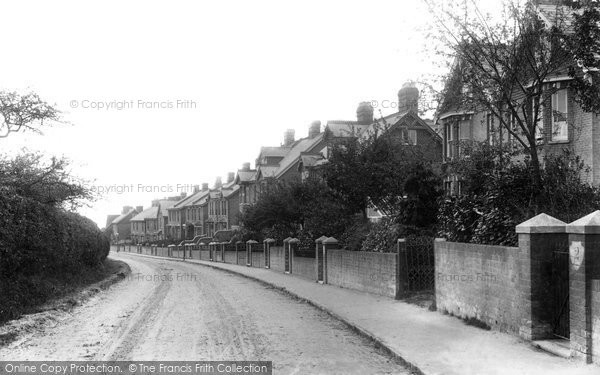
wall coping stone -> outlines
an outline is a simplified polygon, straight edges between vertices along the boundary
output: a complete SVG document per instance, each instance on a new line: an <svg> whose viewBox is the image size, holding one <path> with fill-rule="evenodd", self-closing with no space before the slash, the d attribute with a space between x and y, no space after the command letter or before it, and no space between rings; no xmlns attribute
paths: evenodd
<svg viewBox="0 0 600 375"><path fill-rule="evenodd" d="M248 244L257 244L258 242L254 240L249 240L245 242Z"/></svg>
<svg viewBox="0 0 600 375"><path fill-rule="evenodd" d="M264 239L263 242L266 243L273 243L277 242L275 240L271 238L266 238L268 239Z"/></svg>
<svg viewBox="0 0 600 375"><path fill-rule="evenodd" d="M338 240L333 237L330 237L325 239L321 242L324 244L337 244L338 242Z"/></svg>
<svg viewBox="0 0 600 375"><path fill-rule="evenodd" d="M315 243L322 243L324 240L328 238L329 237L324 236L322 236L318 238L315 241Z"/></svg>
<svg viewBox="0 0 600 375"><path fill-rule="evenodd" d="M600 209L593 212L571 223L566 225L566 233L591 234L600 234Z"/></svg>
<svg viewBox="0 0 600 375"><path fill-rule="evenodd" d="M567 224L562 221L544 213L538 215L516 226L515 230L517 234L518 233L534 234L539 233L565 233Z"/></svg>

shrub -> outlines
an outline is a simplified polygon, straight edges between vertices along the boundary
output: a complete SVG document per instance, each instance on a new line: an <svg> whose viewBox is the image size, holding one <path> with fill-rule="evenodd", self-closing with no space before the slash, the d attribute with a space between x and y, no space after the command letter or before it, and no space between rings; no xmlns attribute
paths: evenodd
<svg viewBox="0 0 600 375"><path fill-rule="evenodd" d="M396 243L401 234L401 226L389 219L386 219L374 224L362 243L361 249L362 251L381 252L395 252Z"/></svg>

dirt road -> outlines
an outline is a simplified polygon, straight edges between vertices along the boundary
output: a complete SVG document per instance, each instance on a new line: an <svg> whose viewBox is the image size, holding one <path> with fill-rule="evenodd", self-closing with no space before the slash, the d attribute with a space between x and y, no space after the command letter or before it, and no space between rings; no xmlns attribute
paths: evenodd
<svg viewBox="0 0 600 375"><path fill-rule="evenodd" d="M309 305L295 300L277 291L255 282L204 266L119 253L111 253L112 258L126 261L133 271L128 278L67 313L60 313L54 321L0 349L0 358L14 360L271 360L277 374L405 374L409 372L401 365L373 347L369 341L358 336L341 323Z"/></svg>

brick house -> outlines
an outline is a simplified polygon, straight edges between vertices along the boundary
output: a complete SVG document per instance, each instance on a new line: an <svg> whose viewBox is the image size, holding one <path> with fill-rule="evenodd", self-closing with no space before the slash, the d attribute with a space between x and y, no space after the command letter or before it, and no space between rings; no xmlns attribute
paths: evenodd
<svg viewBox="0 0 600 375"><path fill-rule="evenodd" d="M561 153L568 150L581 157L582 161L590 168L590 173L585 176L591 184L600 184L600 120L597 114L586 112L574 101L574 92L567 86L571 79L564 68L551 74L544 82L543 90L552 90L552 94L541 106L541 111L537 124L536 135L539 156L542 161L544 155ZM458 98L463 94L458 86L455 90L448 90L442 101L442 109L437 115L437 123L441 130L443 141L443 158L446 163L461 157L461 145L472 142L485 142L491 145L503 144L516 149L521 147L501 125L498 118L486 112L460 107ZM557 11L556 1L541 1L537 2L537 11L541 19L550 27ZM462 185L460 176L452 174L445 177L444 188L448 194L461 194Z"/></svg>
<svg viewBox="0 0 600 375"><path fill-rule="evenodd" d="M131 220L134 216L143 211L143 207L141 206L134 208L131 206L124 206L120 215L111 222L110 226L112 229L112 237L113 242L127 242L131 241Z"/></svg>
<svg viewBox="0 0 600 375"><path fill-rule="evenodd" d="M250 163L243 163L242 169L238 170L234 180L234 183L239 186L239 212L243 212L244 208L256 201L257 197L256 173L256 169L250 169Z"/></svg>
<svg viewBox="0 0 600 375"><path fill-rule="evenodd" d="M154 236L158 229L158 206L151 206L151 207L142 211L136 215L130 220L131 228L131 238L134 243L145 243L154 240Z"/></svg>
<svg viewBox="0 0 600 375"><path fill-rule="evenodd" d="M234 174L229 172L227 184L222 184L219 177L214 189L210 191L207 197L208 215L206 221L206 230L205 235L211 237L218 231L236 229L239 224L240 200L240 186L235 183Z"/></svg>

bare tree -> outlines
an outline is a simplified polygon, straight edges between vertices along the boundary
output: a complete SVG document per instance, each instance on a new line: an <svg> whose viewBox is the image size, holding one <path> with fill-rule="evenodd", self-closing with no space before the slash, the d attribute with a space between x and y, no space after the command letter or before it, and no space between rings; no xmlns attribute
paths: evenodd
<svg viewBox="0 0 600 375"><path fill-rule="evenodd" d="M12 133L23 131L31 131L37 133L41 133L40 128L51 123L60 121L60 113L56 108L44 101L35 93L29 93L22 95L16 92L0 91L0 138L6 138Z"/></svg>
<svg viewBox="0 0 600 375"><path fill-rule="evenodd" d="M464 1L461 6L442 6L429 0L424 0L429 6L435 20L435 27L430 36L440 47L438 51L442 57L453 62L450 71L445 80L445 87L441 94L440 111L456 108L476 112L491 113L502 128L523 150L530 160L532 184L541 191L542 184L538 138L541 132L540 121L554 94L560 89L559 85L547 84L559 76L567 76L576 62L566 46L573 8L557 4L553 11L551 24L540 13L540 9L530 1L524 4L513 1L504 2L501 15L492 16L484 13L475 1ZM562 116L560 112L552 116Z"/></svg>

